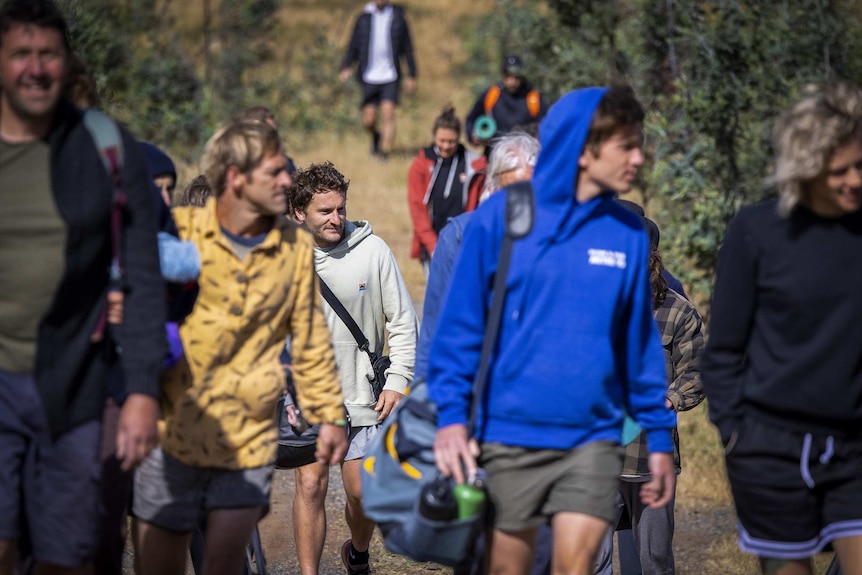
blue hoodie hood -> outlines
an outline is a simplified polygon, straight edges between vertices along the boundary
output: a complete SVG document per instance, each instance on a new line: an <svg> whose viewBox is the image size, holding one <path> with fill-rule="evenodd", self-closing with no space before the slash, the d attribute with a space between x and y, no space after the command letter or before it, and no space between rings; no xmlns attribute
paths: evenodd
<svg viewBox="0 0 862 575"><path fill-rule="evenodd" d="M541 145L532 181L534 192L534 225L530 234L516 243L513 251L509 285L524 282L526 290L510 290L509 301L515 310L523 310L530 290L534 266L553 242L563 241L570 236L598 209L606 209L602 196L585 204L581 204L577 201L575 192L579 169L578 161L586 141L595 111L608 89L604 87L592 87L569 92L553 105L540 125L539 134ZM504 194L499 195L496 201L505 203Z"/></svg>
<svg viewBox="0 0 862 575"><path fill-rule="evenodd" d="M533 234L537 240L544 240L557 235L562 225L569 220L571 210L577 203L574 192L578 173L578 161L586 140L596 108L607 91L604 87L592 87L578 90L568 93L552 106L538 128L541 147L533 175L533 186L536 193L536 223Z"/></svg>

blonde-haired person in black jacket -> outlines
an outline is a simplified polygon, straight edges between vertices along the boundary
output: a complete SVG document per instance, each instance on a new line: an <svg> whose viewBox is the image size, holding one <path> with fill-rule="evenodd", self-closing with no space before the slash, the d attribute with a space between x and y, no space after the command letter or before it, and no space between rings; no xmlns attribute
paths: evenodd
<svg viewBox="0 0 862 575"><path fill-rule="evenodd" d="M759 557L763 573L786 574L812 574L811 556L831 543L838 555L843 574L862 574L862 312L862 89L844 82L835 82L809 92L781 116L774 129L776 151L774 178L779 197L742 209L729 225L719 256L711 312L710 337L702 363L702 375L711 417L725 445L726 467L737 510L740 549Z"/></svg>

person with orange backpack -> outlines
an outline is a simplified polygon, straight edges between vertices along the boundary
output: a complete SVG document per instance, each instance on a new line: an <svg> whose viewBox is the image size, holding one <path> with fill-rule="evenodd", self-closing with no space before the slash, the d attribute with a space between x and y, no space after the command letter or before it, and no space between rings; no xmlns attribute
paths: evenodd
<svg viewBox="0 0 862 575"><path fill-rule="evenodd" d="M504 58L501 68L502 81L490 87L480 95L466 119L465 126L470 142L475 145L486 146L486 156L490 153L491 141L519 127L524 128L532 124L536 124L543 118L549 107L547 99L529 83L524 74L524 64L520 56L510 55Z"/></svg>

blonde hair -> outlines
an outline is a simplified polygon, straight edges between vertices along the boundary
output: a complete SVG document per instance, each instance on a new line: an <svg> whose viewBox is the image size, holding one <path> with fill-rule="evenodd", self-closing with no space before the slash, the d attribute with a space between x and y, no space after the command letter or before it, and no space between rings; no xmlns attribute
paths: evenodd
<svg viewBox="0 0 862 575"><path fill-rule="evenodd" d="M202 170L216 197L221 196L225 191L227 172L231 166L235 166L244 174L249 174L267 157L281 152L281 144L275 129L265 123L234 120L223 127L212 136L206 145L202 161Z"/></svg>
<svg viewBox="0 0 862 575"><path fill-rule="evenodd" d="M809 184L825 170L834 150L852 138L862 138L862 90L849 82L837 80L824 85L806 87L803 92L803 98L780 116L773 129L773 138L775 146L774 173L770 181L777 186L779 194L779 213L785 218L803 200Z"/></svg>

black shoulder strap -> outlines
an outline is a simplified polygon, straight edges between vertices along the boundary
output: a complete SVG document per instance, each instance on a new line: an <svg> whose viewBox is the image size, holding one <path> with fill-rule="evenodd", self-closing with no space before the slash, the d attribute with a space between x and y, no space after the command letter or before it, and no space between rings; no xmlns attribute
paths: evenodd
<svg viewBox="0 0 862 575"><path fill-rule="evenodd" d="M322 295L343 322L348 328L355 339L360 349L370 354L369 341L359 327L355 321L340 301L334 294L330 288L318 274L318 279Z"/></svg>
<svg viewBox="0 0 862 575"><path fill-rule="evenodd" d="M515 241L524 237L532 230L534 219L533 189L529 182L518 182L506 188L506 225L494 280L492 301L484 335L479 369L474 382L470 419L468 425L468 432L472 437L475 427L478 411L490 367L490 356L497 342L506 294L506 284L513 246Z"/></svg>

